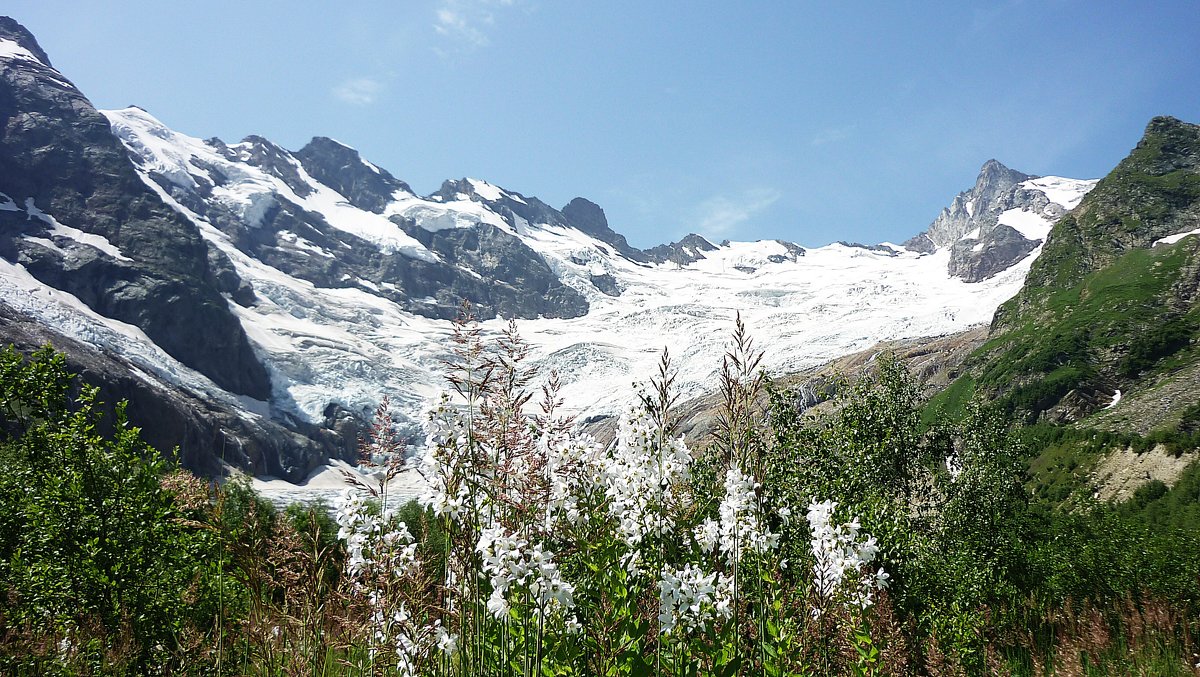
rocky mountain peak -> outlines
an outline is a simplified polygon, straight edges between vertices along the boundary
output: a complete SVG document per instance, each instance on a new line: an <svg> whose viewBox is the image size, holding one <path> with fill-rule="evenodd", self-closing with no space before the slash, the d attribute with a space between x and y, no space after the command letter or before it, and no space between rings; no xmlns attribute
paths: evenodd
<svg viewBox="0 0 1200 677"><path fill-rule="evenodd" d="M410 186L385 170L363 159L357 150L330 138L317 136L293 155L310 176L340 193L354 206L375 213L382 213L387 204L392 201L397 191L412 194Z"/></svg>
<svg viewBox="0 0 1200 677"><path fill-rule="evenodd" d="M993 158L983 164L978 175L975 188L978 193L990 188L1002 190L1033 177L1012 169Z"/></svg>
<svg viewBox="0 0 1200 677"><path fill-rule="evenodd" d="M477 192L470 179L464 177L460 179L450 179L444 180L438 190L431 194L431 197L444 201L453 201L461 199L465 196L466 198L478 201L487 199L482 195Z"/></svg>
<svg viewBox="0 0 1200 677"><path fill-rule="evenodd" d="M527 198L519 193L505 189L482 180L474 178L465 177L460 179L449 179L444 181L439 189L429 197L437 200L447 202L466 199L477 202L502 205L520 212L522 206L529 206L535 204L556 215L560 216L558 211L533 198Z"/></svg>
<svg viewBox="0 0 1200 677"><path fill-rule="evenodd" d="M641 264L650 260L645 253L629 245L624 236L612 230L608 223L605 213L600 206L582 197L576 197L561 209L561 213L571 226L604 242L611 245L622 255Z"/></svg>
<svg viewBox="0 0 1200 677"><path fill-rule="evenodd" d="M982 165L973 188L956 196L949 207L944 208L925 233L930 241L938 248L949 246L973 231L978 230L977 237L996 225L998 214L1009 207L1005 200L1019 184L1033 177L1007 167L995 159L990 159Z"/></svg>
<svg viewBox="0 0 1200 677"><path fill-rule="evenodd" d="M924 232L904 243L907 249L927 253L950 249L949 272L972 283L986 279L1026 258L1043 242L1053 222L1074 207L1095 182L1053 177L1039 177L1014 170L994 159L990 159L982 165L972 188L957 195Z"/></svg>
<svg viewBox="0 0 1200 677"><path fill-rule="evenodd" d="M694 233L690 233L674 243L657 246L645 252L651 260L660 263L669 261L684 266L705 258L703 252L715 251L719 248L700 235Z"/></svg>
<svg viewBox="0 0 1200 677"><path fill-rule="evenodd" d="M10 41L47 67L53 67L48 56L40 46L34 36L20 23L8 16L0 16L0 41ZM4 58L6 50L0 45L0 58ZM24 56L17 53L17 57Z"/></svg>
<svg viewBox="0 0 1200 677"><path fill-rule="evenodd" d="M227 160L235 161L239 160L254 167L258 167L283 180L297 195L306 196L312 192L312 187L303 178L298 170L300 165L290 152L267 139L257 135L246 136L239 144L226 147Z"/></svg>
<svg viewBox="0 0 1200 677"><path fill-rule="evenodd" d="M1156 174L1164 174L1183 169L1192 170L1200 165L1200 152L1197 152L1196 140L1200 133L1200 125L1185 122L1169 116L1160 116L1152 119L1129 159L1141 169Z"/></svg>
<svg viewBox="0 0 1200 677"><path fill-rule="evenodd" d="M1157 134L1168 133L1172 130L1180 128L1196 127L1196 125L1184 122L1172 116L1156 116L1148 123L1145 134Z"/></svg>
<svg viewBox="0 0 1200 677"><path fill-rule="evenodd" d="M605 213L600 206L582 197L576 197L560 210L571 222L575 227L588 234L599 234L611 231Z"/></svg>

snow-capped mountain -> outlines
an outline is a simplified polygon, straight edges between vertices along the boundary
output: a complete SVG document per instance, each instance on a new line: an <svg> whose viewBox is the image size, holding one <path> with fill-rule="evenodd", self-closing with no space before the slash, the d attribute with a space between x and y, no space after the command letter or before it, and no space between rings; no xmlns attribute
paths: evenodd
<svg viewBox="0 0 1200 677"><path fill-rule="evenodd" d="M1035 252L1046 240L1054 221L1075 207L1086 193L1095 185L1096 180L1079 180L1053 176L1039 177L1015 171L992 159L982 166L974 187L957 195L949 206L940 213L928 229L906 242L905 246L911 250L928 252L948 248L952 252L948 270L953 275L969 282L978 282L1005 270Z"/></svg>
<svg viewBox="0 0 1200 677"><path fill-rule="evenodd" d="M1074 206L1093 183L1050 177L1037 179L988 163L974 190L962 194L925 233L904 246L835 244L808 249L783 241L712 243L697 235L641 252L610 227L600 206L579 197L559 210L527 195L476 179L449 181L426 197L342 143L319 137L294 153L256 136L231 144L179 134L139 107L98 113L14 21L0 21L0 117L9 131L0 141L0 302L16 315L120 360L135 380L226 412L193 438L209 437L211 449L183 450L197 468L221 440L223 459L252 471L300 479L325 459L353 448L354 427L345 421L367 417L384 394L390 397L400 424L416 438L423 410L444 389L443 362L449 355L450 322L464 299L471 301L486 333L497 334L512 317L532 347L531 362L543 375L558 370L567 406L590 417L614 416L634 400L632 383L649 375L663 347L671 351L683 397L700 395L712 384L736 314L741 313L776 372L795 371L886 340L947 333L990 320L996 307L1017 292L1054 218ZM1011 230L1033 247L1011 249Z"/></svg>

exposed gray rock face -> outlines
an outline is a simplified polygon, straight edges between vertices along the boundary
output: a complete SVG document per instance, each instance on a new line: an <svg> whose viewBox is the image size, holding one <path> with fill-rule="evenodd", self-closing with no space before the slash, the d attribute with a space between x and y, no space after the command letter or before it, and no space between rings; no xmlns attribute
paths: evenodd
<svg viewBox="0 0 1200 677"><path fill-rule="evenodd" d="M704 252L711 252L730 245L730 240L723 240L719 245L715 245L700 235L692 233L673 243L656 246L643 252L649 261L660 264L670 262L683 266L705 259ZM772 240L784 248L785 253L768 255L767 260L774 263L796 262L807 253L805 249L794 243L782 240ZM755 272L757 267L742 265L733 268L748 274Z"/></svg>
<svg viewBox="0 0 1200 677"><path fill-rule="evenodd" d="M716 251L718 247L701 236L693 233L688 235L674 243L654 247L645 251L646 255L653 261L657 263L672 262L682 266L690 264L705 258L703 252Z"/></svg>
<svg viewBox="0 0 1200 677"><path fill-rule="evenodd" d="M1024 258L1040 244L1041 240L1029 240L1014 229L1005 225L1000 225L991 229L980 239L957 240L951 247L949 270L951 274L968 282L977 282L988 278L1010 267Z"/></svg>
<svg viewBox="0 0 1200 677"><path fill-rule="evenodd" d="M1039 421L1062 425L1077 422L1102 409L1112 400L1113 390L1098 384L1083 386L1068 391L1059 401L1039 415Z"/></svg>
<svg viewBox="0 0 1200 677"><path fill-rule="evenodd" d="M891 257L896 256L898 252L891 247L881 244L877 244L869 245L856 242L839 241L838 243L845 247L856 248L884 254Z"/></svg>
<svg viewBox="0 0 1200 677"><path fill-rule="evenodd" d="M409 186L386 171L364 161L358 151L326 137L314 137L309 143L298 151L294 155L310 176L340 193L355 207L376 213L382 213L386 205L393 200L397 190L409 194L414 193Z"/></svg>
<svg viewBox="0 0 1200 677"><path fill-rule="evenodd" d="M1033 177L1006 167L992 158L982 166L974 187L956 196L949 207L944 208L926 231L912 240L918 250L928 246L921 243L922 236L936 247L950 246L960 238L978 228L981 235L994 227L1000 214L1012 206L1003 204L1019 183Z"/></svg>
<svg viewBox="0 0 1200 677"><path fill-rule="evenodd" d="M925 231L915 236L904 242L903 246L909 250L925 254L933 253L937 250L937 246Z"/></svg>
<svg viewBox="0 0 1200 677"><path fill-rule="evenodd" d="M603 293L609 296L615 297L620 296L623 290L615 277L610 274L593 274L589 275L589 279L596 288Z"/></svg>
<svg viewBox="0 0 1200 677"><path fill-rule="evenodd" d="M518 193L496 189L499 194L498 198L480 194L473 183L468 179L446 180L437 191L429 197L441 201L449 201L465 198L488 205L498 212L516 216L530 224L544 224L562 226L570 226L569 222L561 213L535 197L525 196Z"/></svg>
<svg viewBox="0 0 1200 677"><path fill-rule="evenodd" d="M213 400L196 397L181 389L164 388L160 383L149 381L123 357L65 337L0 302L0 344L14 346L19 352L30 353L48 343L66 356L68 369L78 374L82 382L99 388L99 397L109 418L116 402L128 401L127 414L131 422L141 428L143 439L165 454L178 447L178 460L182 466L203 475L214 476L223 473L222 462L261 475L270 474L296 483L328 458L354 459L359 436L366 430L360 418L332 412L325 428L304 424L293 430L266 417L245 415Z"/></svg>
<svg viewBox="0 0 1200 677"><path fill-rule="evenodd" d="M243 162L253 167L258 167L279 178L294 192L302 198L312 193L312 186L301 175L299 170L301 166L292 156L289 151L258 135L251 135L243 139L237 150L226 147L223 152L229 160Z"/></svg>
<svg viewBox="0 0 1200 677"><path fill-rule="evenodd" d="M263 400L270 394L270 379L221 293L235 294L241 287L231 269L214 269L205 243L194 225L168 207L141 181L104 117L50 63L29 32L11 19L1 18L0 38L16 42L38 58L0 59L0 189L18 208L0 212L0 257L22 265L40 281L74 295L99 314L137 326L173 357L202 373L226 390ZM65 236L73 230L81 233L76 237Z"/></svg>
<svg viewBox="0 0 1200 677"><path fill-rule="evenodd" d="M603 209L594 203L582 197L577 197L562 208L561 213L571 225L579 230L613 246L616 251L627 258L636 262L645 263L650 260L646 253L629 245L625 237L612 230L609 225Z"/></svg>
<svg viewBox="0 0 1200 677"><path fill-rule="evenodd" d="M443 258L445 265L428 265L400 257L391 257L382 270L382 279L405 289L405 302L416 314L452 320L459 312L463 299L470 300L476 315L485 319L497 316L522 318L551 317L577 317L587 313L588 303L579 292L562 284L539 255L514 236L494 226L482 223L472 228L450 229L430 232L414 225L407 226L405 231ZM417 305L411 299L433 297L437 304ZM464 270L476 271L479 277L464 274Z"/></svg>
<svg viewBox="0 0 1200 677"><path fill-rule="evenodd" d="M768 260L773 263L783 263L787 261L795 262L801 257L805 256L806 252L804 248L794 243L781 240L775 240L786 249L787 254L779 255L769 255Z"/></svg>

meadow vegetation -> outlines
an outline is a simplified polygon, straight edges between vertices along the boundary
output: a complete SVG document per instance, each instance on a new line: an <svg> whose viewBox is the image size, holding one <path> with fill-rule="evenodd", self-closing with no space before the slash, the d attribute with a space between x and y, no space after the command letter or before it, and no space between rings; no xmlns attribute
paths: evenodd
<svg viewBox="0 0 1200 677"><path fill-rule="evenodd" d="M598 444L564 415L556 374L533 375L525 364L529 351L513 325L492 343L466 318L457 325L448 394L429 411L425 441L414 454L395 438L384 402L362 456L381 467L377 485L359 485L334 504L275 509L241 482L214 484L181 471L144 444L120 413L104 420L91 390L79 385L49 348L25 358L9 348L0 355L0 666L6 674L391 675L616 675L1200 674L1200 470L1194 464L1173 487L1151 482L1122 504L1097 503L1068 472L1043 489L1031 464L1048 447L1100 450L1109 440L1060 427L1013 427L1010 408L967 399L955 417L934 416L904 366L883 355L872 375L837 389L832 403L806 410L803 399L773 385L761 368L762 355L738 321L716 383L725 401L709 443L690 449L678 434L670 357L665 353L610 444ZM425 493L399 510L386 500L392 478L413 466L429 481ZM1200 413L1188 410L1172 443L1194 448ZM1150 359L1173 344L1167 335L1146 352ZM1076 345L1064 335L1064 356Z"/></svg>

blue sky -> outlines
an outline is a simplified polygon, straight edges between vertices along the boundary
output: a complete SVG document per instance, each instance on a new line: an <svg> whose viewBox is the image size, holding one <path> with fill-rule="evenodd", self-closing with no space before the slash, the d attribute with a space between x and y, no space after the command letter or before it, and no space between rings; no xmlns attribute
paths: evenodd
<svg viewBox="0 0 1200 677"><path fill-rule="evenodd" d="M475 176L559 206L580 194L604 206L611 225L638 246L656 245L695 230L715 240L781 238L816 246L833 240L900 241L923 229L956 193L972 185L980 164L992 157L1022 172L1088 178L1102 176L1129 152L1151 117L1162 113L1200 123L1200 4L1192 0L1150 3L1085 1L901 3L711 2L520 0L417 0L333 3L323 2L69 2L10 0L3 10L32 30L57 67L102 109L138 104L179 132L234 141L256 133L296 150L316 134L338 138L426 194L447 178Z"/></svg>

